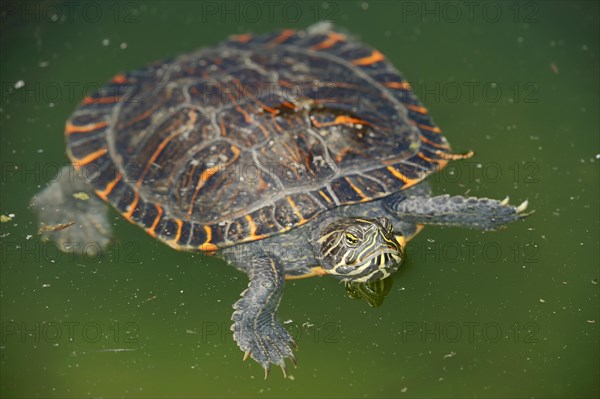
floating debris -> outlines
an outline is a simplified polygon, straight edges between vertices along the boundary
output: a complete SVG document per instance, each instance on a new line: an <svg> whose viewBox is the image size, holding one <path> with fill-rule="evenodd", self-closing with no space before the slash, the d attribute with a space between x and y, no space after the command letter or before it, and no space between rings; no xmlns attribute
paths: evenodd
<svg viewBox="0 0 600 399"><path fill-rule="evenodd" d="M125 348L116 348L112 349L103 349L96 351L99 352L129 352L134 351L137 349Z"/></svg>
<svg viewBox="0 0 600 399"><path fill-rule="evenodd" d="M456 355L456 352L452 351L451 352L443 356L444 359L449 358L450 358Z"/></svg>
<svg viewBox="0 0 600 399"><path fill-rule="evenodd" d="M6 215L0 215L0 222L4 223L9 222L13 219L12 218L9 214L8 216Z"/></svg>
<svg viewBox="0 0 600 399"><path fill-rule="evenodd" d="M77 199L85 201L90 199L89 195L87 193L83 192L77 192L79 193L74 193L73 196L76 200Z"/></svg>
<svg viewBox="0 0 600 399"><path fill-rule="evenodd" d="M48 232L58 231L63 230L75 224L75 221L70 221L72 222L64 223L65 224L48 225L41 223L40 227L38 230L38 234L42 234Z"/></svg>
<svg viewBox="0 0 600 399"><path fill-rule="evenodd" d="M557 75L559 74L559 70L556 64L551 62L550 67L553 73L555 73Z"/></svg>

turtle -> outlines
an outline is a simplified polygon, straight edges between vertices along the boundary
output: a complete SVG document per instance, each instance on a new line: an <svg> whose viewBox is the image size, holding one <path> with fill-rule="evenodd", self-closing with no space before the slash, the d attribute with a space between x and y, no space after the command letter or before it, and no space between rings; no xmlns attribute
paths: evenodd
<svg viewBox="0 0 600 399"><path fill-rule="evenodd" d="M92 242L103 248L112 237L107 202L126 219L176 250L200 252L220 257L249 276L249 284L233 307L233 337L241 350L264 368L266 378L272 365L280 366L286 376L286 360L296 365L294 339L282 325L278 313L285 280L328 275L350 284L377 283L394 274L405 259L405 243L426 224L464 227L481 230L496 230L524 217L527 201L516 207L505 200L431 194L426 178L445 167L448 162L471 157L473 153L454 154L446 138L403 76L382 53L326 23L318 23L302 30L286 29L270 33L234 35L215 46L146 65L140 69L116 74L106 85L84 98L65 124L66 149L71 163L60 171L59 176L31 200L39 221L47 226L72 224L65 228L45 230L45 238L55 240L64 250Z"/></svg>

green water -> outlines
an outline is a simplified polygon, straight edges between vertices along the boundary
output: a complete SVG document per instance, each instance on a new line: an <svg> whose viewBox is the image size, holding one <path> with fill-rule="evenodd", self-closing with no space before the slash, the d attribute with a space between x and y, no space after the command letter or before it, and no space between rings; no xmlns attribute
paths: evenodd
<svg viewBox="0 0 600 399"><path fill-rule="evenodd" d="M598 205L599 201L599 7L597 2L454 3L434 2L295 2L274 6L236 2L131 2L3 3L1 24L1 208L1 222L1 397L416 397L597 397L599 393ZM280 313L299 343L298 366L286 381L276 369L265 382L259 365L246 361L228 333L232 304L246 285L246 276L214 259L175 251L159 243L112 211L116 241L100 258L62 255L39 240L35 218L26 203L66 161L62 136L64 121L86 92L120 71L136 68L145 63L218 42L229 34L309 25L319 19L328 19L380 50L407 76L457 151L476 150L477 155L431 180L436 192L528 200L534 215L499 232L485 233L447 228L427 228L409 246L410 255L381 308L348 298L342 286L330 277L287 283Z"/></svg>

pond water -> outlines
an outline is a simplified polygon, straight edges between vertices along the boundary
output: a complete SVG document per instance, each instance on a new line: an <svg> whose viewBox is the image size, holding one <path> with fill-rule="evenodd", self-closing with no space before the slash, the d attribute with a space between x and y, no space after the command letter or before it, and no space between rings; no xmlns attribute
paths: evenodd
<svg viewBox="0 0 600 399"><path fill-rule="evenodd" d="M433 2L351 1L270 3L266 2L8 2L2 3L1 50L2 101L0 105L1 151L1 367L0 396L5 397L441 397L597 397L599 393L598 293L599 197L599 6L597 2ZM116 241L99 256L57 253L55 245L41 242L29 200L67 162L63 137L64 122L86 92L121 71L137 68L149 62L218 43L230 34L305 27L321 19L333 20L340 28L379 49L404 73L457 152L476 150L474 158L458 162L430 179L436 193L465 194L501 199L510 194L513 204L528 199L534 215L499 232L484 233L453 228L428 227L408 245L408 257L382 306L372 309L365 301L351 299L337 280L326 277L288 282L279 313L299 344L298 365L285 380L276 369L265 382L262 369L251 361L245 362L229 331L231 307L248 282L245 275L215 259L170 249L111 211Z"/></svg>

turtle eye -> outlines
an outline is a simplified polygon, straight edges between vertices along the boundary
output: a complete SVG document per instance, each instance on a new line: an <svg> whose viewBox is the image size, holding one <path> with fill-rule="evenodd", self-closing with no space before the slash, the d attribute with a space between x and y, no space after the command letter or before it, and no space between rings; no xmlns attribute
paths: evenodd
<svg viewBox="0 0 600 399"><path fill-rule="evenodd" d="M346 233L345 236L346 243L350 246L354 247L355 246L357 245L359 240L358 239L356 236L351 233Z"/></svg>

